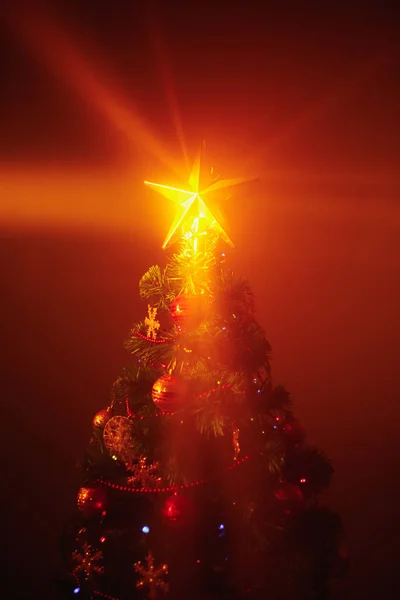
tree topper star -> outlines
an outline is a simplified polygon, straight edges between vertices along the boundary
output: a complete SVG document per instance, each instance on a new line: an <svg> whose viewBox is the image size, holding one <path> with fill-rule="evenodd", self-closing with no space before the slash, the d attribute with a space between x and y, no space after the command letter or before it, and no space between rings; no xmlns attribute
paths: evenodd
<svg viewBox="0 0 400 600"><path fill-rule="evenodd" d="M144 183L156 191L157 191L180 205L180 207L163 244L164 249L173 243L179 235L179 229L181 229L181 235L189 235L199 233L199 220L203 219L202 233L208 229L213 229L229 245L233 247L233 243L225 231L203 199L206 195L219 190L232 187L250 180L247 178L235 178L223 180L216 179L210 184L200 190L200 178L202 151L202 146L198 155L193 164L192 170L189 179L189 184L190 190L186 190L152 182L146 181Z"/></svg>

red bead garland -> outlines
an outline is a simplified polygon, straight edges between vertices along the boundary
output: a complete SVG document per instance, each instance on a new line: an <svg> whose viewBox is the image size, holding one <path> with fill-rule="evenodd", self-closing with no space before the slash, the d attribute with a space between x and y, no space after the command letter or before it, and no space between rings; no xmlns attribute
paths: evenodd
<svg viewBox="0 0 400 600"><path fill-rule="evenodd" d="M185 489L192 488L205 483L206 481L205 479L185 484L180 485L156 488L133 488L129 486L125 486L113 483L109 481L99 478L96 482L109 488L124 492L137 493L167 493ZM242 464L249 459L248 455L237 461L228 467L227 466L227 471L232 470Z"/></svg>
<svg viewBox="0 0 400 600"><path fill-rule="evenodd" d="M120 598L111 596L95 590L93 592L93 596L95 596L106 599L107 600L120 600Z"/></svg>
<svg viewBox="0 0 400 600"><path fill-rule="evenodd" d="M147 336L138 331L135 331L134 334L138 336L140 338L146 341L158 344L166 343L169 340L165 339L154 339Z"/></svg>

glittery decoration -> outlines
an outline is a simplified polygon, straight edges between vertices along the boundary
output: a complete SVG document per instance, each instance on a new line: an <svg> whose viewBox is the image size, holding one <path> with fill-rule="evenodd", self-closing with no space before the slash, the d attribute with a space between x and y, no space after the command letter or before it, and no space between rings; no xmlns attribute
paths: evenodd
<svg viewBox="0 0 400 600"><path fill-rule="evenodd" d="M103 574L104 570L104 567L98 564L103 558L102 552L93 548L88 543L84 543L81 551L75 550L72 555L73 560L76 564L73 570L73 575L77 577L78 573L83 575L84 579L88 580L95 574Z"/></svg>
<svg viewBox="0 0 400 600"><path fill-rule="evenodd" d="M115 416L108 421L103 432L103 437L104 443L111 456L124 463L129 463L136 459L138 454L137 450L137 446L133 437L132 422L128 417L122 416Z"/></svg>
<svg viewBox="0 0 400 600"><path fill-rule="evenodd" d="M157 307L152 307L148 304L148 315L145 319L144 323L147 329L147 337L154 339L156 339L157 335L157 331L160 327L160 323L156 319L157 311Z"/></svg>
<svg viewBox="0 0 400 600"><path fill-rule="evenodd" d="M149 600L155 600L159 591L166 593L169 591L169 584L165 582L165 578L168 574L168 565L164 563L158 566L155 566L153 554L150 551L147 555L145 565L140 560L134 564L134 568L139 577L136 586L139 589L148 589L148 596Z"/></svg>
<svg viewBox="0 0 400 600"><path fill-rule="evenodd" d="M147 457L141 456L137 463L126 466L128 471L133 474L128 477L127 482L130 485L135 488L160 488L161 477L157 473L160 464L157 462L147 465Z"/></svg>
<svg viewBox="0 0 400 600"><path fill-rule="evenodd" d="M239 432L239 428L235 427L233 430L233 439L234 457L235 462L239 459L240 453Z"/></svg>

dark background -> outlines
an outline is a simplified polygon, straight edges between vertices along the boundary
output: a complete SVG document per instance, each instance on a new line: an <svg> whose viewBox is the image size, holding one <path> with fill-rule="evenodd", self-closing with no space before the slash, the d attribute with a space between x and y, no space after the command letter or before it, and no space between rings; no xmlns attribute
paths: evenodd
<svg viewBox="0 0 400 600"><path fill-rule="evenodd" d="M398 346L399 342L399 134L398 21L394 3L348 3L328 9L327 3L219 2L57 2L6 3L1 10L0 180L2 339L2 541L4 598L52 598L50 574L58 568L57 539L62 526L73 510L78 480L74 464L89 440L93 413L107 404L110 387L127 358L121 346L133 321L142 318L147 307L138 300L137 281L153 262L162 260L161 243L175 212L171 203L143 188L145 178L170 182L185 171L183 138L190 159L203 136L208 154L222 174L260 177L224 205L229 231L237 246L230 256L236 269L249 277L257 298L259 318L273 347L273 378L289 387L311 441L321 445L332 459L336 473L327 501L343 515L352 566L347 579L334 585L336 598L395 598L399 550Z"/></svg>

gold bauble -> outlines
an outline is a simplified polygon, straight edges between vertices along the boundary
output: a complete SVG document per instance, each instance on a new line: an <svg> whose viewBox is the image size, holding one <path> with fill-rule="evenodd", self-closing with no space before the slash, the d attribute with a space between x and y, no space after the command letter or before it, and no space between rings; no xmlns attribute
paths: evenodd
<svg viewBox="0 0 400 600"><path fill-rule="evenodd" d="M94 415L92 423L94 428L103 429L109 420L111 416L109 410L107 409L103 409L99 411Z"/></svg>

